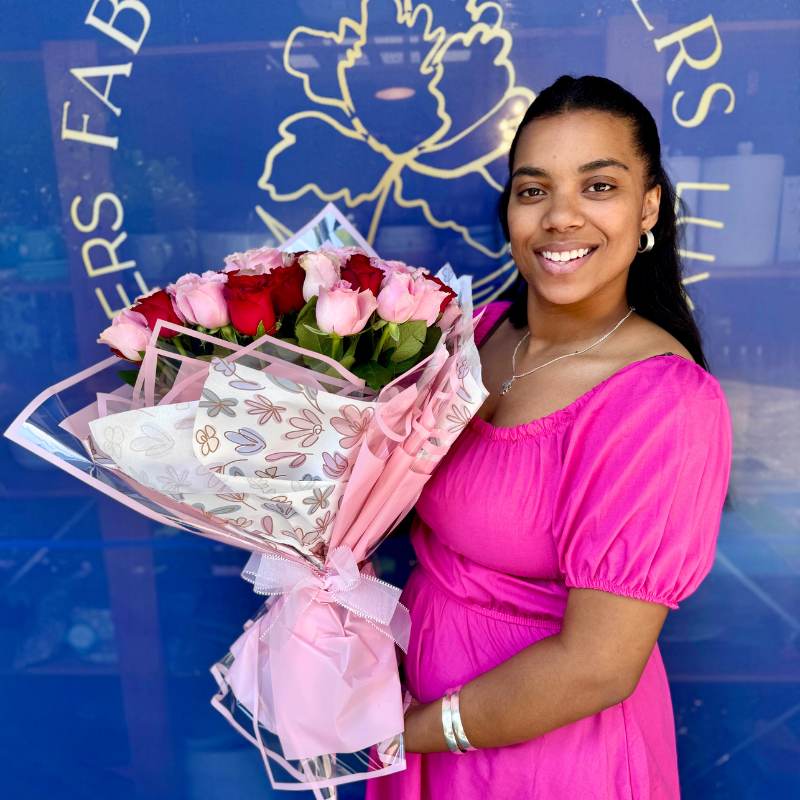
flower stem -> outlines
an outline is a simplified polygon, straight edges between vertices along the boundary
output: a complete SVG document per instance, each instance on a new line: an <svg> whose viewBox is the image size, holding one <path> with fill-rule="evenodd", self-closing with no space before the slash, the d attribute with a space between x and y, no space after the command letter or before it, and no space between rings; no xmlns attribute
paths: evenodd
<svg viewBox="0 0 800 800"><path fill-rule="evenodd" d="M177 352L185 357L187 354L185 349L183 345L180 340L180 336L177 336L173 339Z"/></svg>
<svg viewBox="0 0 800 800"><path fill-rule="evenodd" d="M331 333L332 343L332 356L331 356L334 360L338 361L341 353L342 337L341 337L334 333Z"/></svg>
<svg viewBox="0 0 800 800"><path fill-rule="evenodd" d="M383 327L381 332L381 336L378 342L372 355L372 361L378 361L379 356L384 346L389 335L390 326L388 324Z"/></svg>

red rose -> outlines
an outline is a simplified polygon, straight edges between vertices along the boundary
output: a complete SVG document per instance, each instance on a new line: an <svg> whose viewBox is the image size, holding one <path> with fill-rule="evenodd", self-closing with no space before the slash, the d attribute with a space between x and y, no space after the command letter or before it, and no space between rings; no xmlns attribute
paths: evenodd
<svg viewBox="0 0 800 800"><path fill-rule="evenodd" d="M261 275L241 275L236 271L227 273L228 279L224 287L224 294L227 304L231 323L236 330L244 335L255 336L259 323L263 322L266 333L275 333L276 317L269 284L269 274Z"/></svg>
<svg viewBox="0 0 800 800"><path fill-rule="evenodd" d="M166 291L162 289L140 299L133 305L131 310L140 313L146 318L148 327L154 331L157 319L178 324L185 325L185 320L178 313L174 307L171 298ZM159 337L170 338L177 336L178 332L162 327Z"/></svg>
<svg viewBox="0 0 800 800"><path fill-rule="evenodd" d="M359 291L370 290L376 297L380 290L380 286L385 276L383 270L371 264L368 255L358 253L351 255L341 270L341 279L350 282L352 289Z"/></svg>
<svg viewBox="0 0 800 800"><path fill-rule="evenodd" d="M439 285L439 290L447 293L447 297L442 300L440 307L440 314L447 306L458 294L438 278L431 274L429 274L425 276L426 278L433 281Z"/></svg>
<svg viewBox="0 0 800 800"><path fill-rule="evenodd" d="M291 265L282 267L273 268L267 275L268 280L267 284L271 294L276 314L284 314L299 310L306 304L303 295L303 286L305 278L305 272L296 258Z"/></svg>

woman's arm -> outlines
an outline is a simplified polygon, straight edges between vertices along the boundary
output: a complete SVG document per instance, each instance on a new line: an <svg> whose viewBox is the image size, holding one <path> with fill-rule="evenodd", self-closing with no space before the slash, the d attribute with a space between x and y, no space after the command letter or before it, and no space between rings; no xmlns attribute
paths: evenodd
<svg viewBox="0 0 800 800"><path fill-rule="evenodd" d="M539 641L463 686L460 695L460 710L464 730L472 745L479 748L506 746L528 740L619 703L633 692L656 642L669 610L667 606L596 590L572 588L569 593L562 631ZM406 714L405 742L408 752L431 752L448 751L441 724L441 700L412 706Z"/></svg>

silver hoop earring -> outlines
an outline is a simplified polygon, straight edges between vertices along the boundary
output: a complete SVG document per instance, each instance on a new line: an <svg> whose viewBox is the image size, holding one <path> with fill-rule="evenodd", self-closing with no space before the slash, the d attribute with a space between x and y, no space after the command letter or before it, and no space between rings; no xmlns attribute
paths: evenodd
<svg viewBox="0 0 800 800"><path fill-rule="evenodd" d="M637 253L644 253L648 252L653 249L655 242L655 238L652 230L647 230L640 233L639 246L637 249ZM646 244L642 248L641 239L642 234L646 239Z"/></svg>

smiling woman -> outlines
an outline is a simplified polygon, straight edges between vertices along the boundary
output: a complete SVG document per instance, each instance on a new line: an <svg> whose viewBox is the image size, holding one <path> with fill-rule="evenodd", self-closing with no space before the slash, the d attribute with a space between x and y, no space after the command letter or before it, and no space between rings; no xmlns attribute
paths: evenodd
<svg viewBox="0 0 800 800"><path fill-rule="evenodd" d="M674 800L679 794L674 721L668 683L657 640L667 614L698 588L712 566L732 460L731 418L721 385L706 369L700 338L682 292L675 237L674 193L662 167L657 129L649 111L622 87L601 77L562 77L538 96L522 119L509 151L509 175L499 216L521 276L514 301L491 302L476 332L488 397L419 496L411 535L418 562L402 595L412 617L411 639L404 667L409 703L406 719L407 771L367 782L367 800L457 797L467 800L514 797L535 800Z"/></svg>

